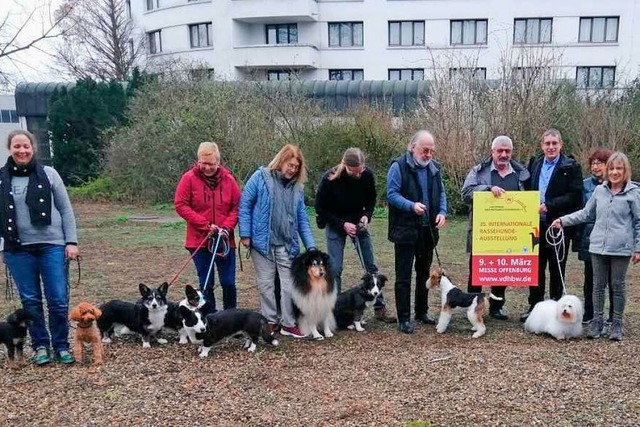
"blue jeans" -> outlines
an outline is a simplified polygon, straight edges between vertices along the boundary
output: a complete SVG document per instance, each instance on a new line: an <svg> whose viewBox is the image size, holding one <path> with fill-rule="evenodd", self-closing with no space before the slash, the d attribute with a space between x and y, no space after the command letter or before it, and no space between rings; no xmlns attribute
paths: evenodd
<svg viewBox="0 0 640 427"><path fill-rule="evenodd" d="M344 231L335 229L327 225L325 229L325 233L327 241L327 250L330 258L330 262L334 276L334 283L339 293L341 292L344 251L347 235ZM358 233L357 236L364 265L367 272L372 273L378 272L378 268L375 263L372 243L370 235L368 231L365 230ZM379 293L374 304L374 309L385 307L385 303L383 293ZM353 239L349 236L350 245Z"/></svg>
<svg viewBox="0 0 640 427"><path fill-rule="evenodd" d="M69 349L68 335L69 331L68 315L69 297L65 259L65 247L60 245L47 245L29 251L23 250L15 252L4 252L4 259L16 283L23 307L31 315L32 321L29 330L34 350L40 347L52 348L57 352ZM46 326L43 305L43 289L48 308L50 335Z"/></svg>
<svg viewBox="0 0 640 427"><path fill-rule="evenodd" d="M235 282L236 274L236 256L234 248L231 248L229 253L224 257L217 255L214 262L216 269L212 268L208 283L205 290L205 282L210 268L213 255L207 248L202 248L194 255L193 260L199 280L200 288L203 292L205 299L210 302L213 309L217 309L214 294L214 278L215 274L214 270L217 270L218 275L223 294L223 309L236 308L237 300L237 295ZM189 248L189 253L193 254L194 250Z"/></svg>

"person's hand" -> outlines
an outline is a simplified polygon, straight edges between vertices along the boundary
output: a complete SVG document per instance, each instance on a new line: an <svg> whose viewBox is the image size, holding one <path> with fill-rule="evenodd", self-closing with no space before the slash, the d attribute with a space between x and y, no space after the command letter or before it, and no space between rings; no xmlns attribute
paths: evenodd
<svg viewBox="0 0 640 427"><path fill-rule="evenodd" d="M558 229L562 228L562 223L560 219L557 219L552 222L551 227L554 228Z"/></svg>
<svg viewBox="0 0 640 427"><path fill-rule="evenodd" d="M357 232L357 228L355 224L347 222L345 222L343 226L343 228L346 234L350 236L355 236Z"/></svg>
<svg viewBox="0 0 640 427"><path fill-rule="evenodd" d="M211 223L208 226L209 234L213 234L217 231L218 227L215 224Z"/></svg>
<svg viewBox="0 0 640 427"><path fill-rule="evenodd" d="M446 222L446 218L444 215L440 214L438 214L435 219L436 228L440 229L444 226Z"/></svg>
<svg viewBox="0 0 640 427"><path fill-rule="evenodd" d="M640 252L634 252L633 256L632 257L633 264L638 264L640 261Z"/></svg>
<svg viewBox="0 0 640 427"><path fill-rule="evenodd" d="M368 217L365 215L360 219L359 224L359 225L365 228L368 226L369 222Z"/></svg>
<svg viewBox="0 0 640 427"><path fill-rule="evenodd" d="M413 210L417 215L422 216L426 213L426 207L423 203L417 202L415 202L413 206Z"/></svg>
<svg viewBox="0 0 640 427"><path fill-rule="evenodd" d="M546 214L548 211L546 206L543 202L539 207L539 213L542 214Z"/></svg>
<svg viewBox="0 0 640 427"><path fill-rule="evenodd" d="M497 186L492 186L490 190L494 196L494 197L498 198L506 191L502 188Z"/></svg>
<svg viewBox="0 0 640 427"><path fill-rule="evenodd" d="M251 239L249 238L241 238L240 243L246 248L250 248L251 243Z"/></svg>
<svg viewBox="0 0 640 427"><path fill-rule="evenodd" d="M79 250L77 245L73 244L67 244L65 247L65 255L68 260L74 260L78 258L79 256Z"/></svg>

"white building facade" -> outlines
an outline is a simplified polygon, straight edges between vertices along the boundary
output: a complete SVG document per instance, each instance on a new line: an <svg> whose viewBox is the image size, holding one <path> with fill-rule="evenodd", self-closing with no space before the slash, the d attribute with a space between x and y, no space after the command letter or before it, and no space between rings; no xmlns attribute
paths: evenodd
<svg viewBox="0 0 640 427"><path fill-rule="evenodd" d="M16 105L14 95L10 94L0 94L0 166L4 165L9 155L9 152L7 146L7 138L10 132L19 129L23 129L23 125L20 121L16 111Z"/></svg>
<svg viewBox="0 0 640 427"><path fill-rule="evenodd" d="M127 0L134 22L147 43L148 61L160 63L166 60L180 60L200 63L220 77L231 80L264 79L285 79L295 75L303 79L381 80L428 79L439 73L470 73L479 78L496 79L505 75L505 70L527 73L531 69L550 67L562 78L576 80L578 86L592 88L622 86L640 74L640 48L633 45L640 42L640 0L617 0L606 2L594 0L568 1L546 0Z"/></svg>

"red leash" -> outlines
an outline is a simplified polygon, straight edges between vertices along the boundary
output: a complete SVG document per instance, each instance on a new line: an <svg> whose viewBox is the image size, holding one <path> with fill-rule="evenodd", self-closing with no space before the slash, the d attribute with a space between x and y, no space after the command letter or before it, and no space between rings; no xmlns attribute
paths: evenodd
<svg viewBox="0 0 640 427"><path fill-rule="evenodd" d="M173 284L178 278L179 276L184 270L188 264L207 241L214 231L210 231L207 235L201 242L195 250L186 260L178 271L168 283L169 286Z"/></svg>

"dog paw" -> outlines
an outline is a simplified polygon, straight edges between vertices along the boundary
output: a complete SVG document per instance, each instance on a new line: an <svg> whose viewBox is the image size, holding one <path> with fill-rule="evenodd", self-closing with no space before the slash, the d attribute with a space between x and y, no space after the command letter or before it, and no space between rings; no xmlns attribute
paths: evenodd
<svg viewBox="0 0 640 427"><path fill-rule="evenodd" d="M440 334L445 332L446 331L446 327L442 327L438 326L436 329L437 333L441 333Z"/></svg>
<svg viewBox="0 0 640 427"><path fill-rule="evenodd" d="M251 341L251 345L248 347L247 351L251 353L255 352L256 348L256 344L252 342Z"/></svg>
<svg viewBox="0 0 640 427"><path fill-rule="evenodd" d="M334 337L334 335L330 330L326 330L324 334L325 338L330 338Z"/></svg>
<svg viewBox="0 0 640 427"><path fill-rule="evenodd" d="M188 341L187 337L180 337L179 344L188 344L189 340Z"/></svg>
<svg viewBox="0 0 640 427"><path fill-rule="evenodd" d="M166 339L162 338L156 338L157 343L163 345L168 343L168 341Z"/></svg>
<svg viewBox="0 0 640 427"><path fill-rule="evenodd" d="M249 349L253 343L250 339L247 339L244 344L243 348L245 349Z"/></svg>
<svg viewBox="0 0 640 427"><path fill-rule="evenodd" d="M323 340L324 340L324 336L320 335L322 334L316 333L318 334L313 334L313 339L318 341Z"/></svg>
<svg viewBox="0 0 640 427"><path fill-rule="evenodd" d="M273 339L275 340L272 340L271 345L273 345L275 347L279 346L279 341L277 339Z"/></svg>
<svg viewBox="0 0 640 427"><path fill-rule="evenodd" d="M113 341L109 338L107 337L103 337L105 338L102 338L102 343L107 344L109 344Z"/></svg>
<svg viewBox="0 0 640 427"><path fill-rule="evenodd" d="M480 331L475 332L472 336L472 338L478 338L484 335L486 331L482 330Z"/></svg>
<svg viewBox="0 0 640 427"><path fill-rule="evenodd" d="M364 332L365 330L364 328L360 326L361 327L356 327L356 331L359 332Z"/></svg>
<svg viewBox="0 0 640 427"><path fill-rule="evenodd" d="M350 330L354 330L355 328L356 327L352 324L346 327L348 328L346 329Z"/></svg>
<svg viewBox="0 0 640 427"><path fill-rule="evenodd" d="M151 346L149 342L143 342L142 347L145 348L150 348Z"/></svg>

